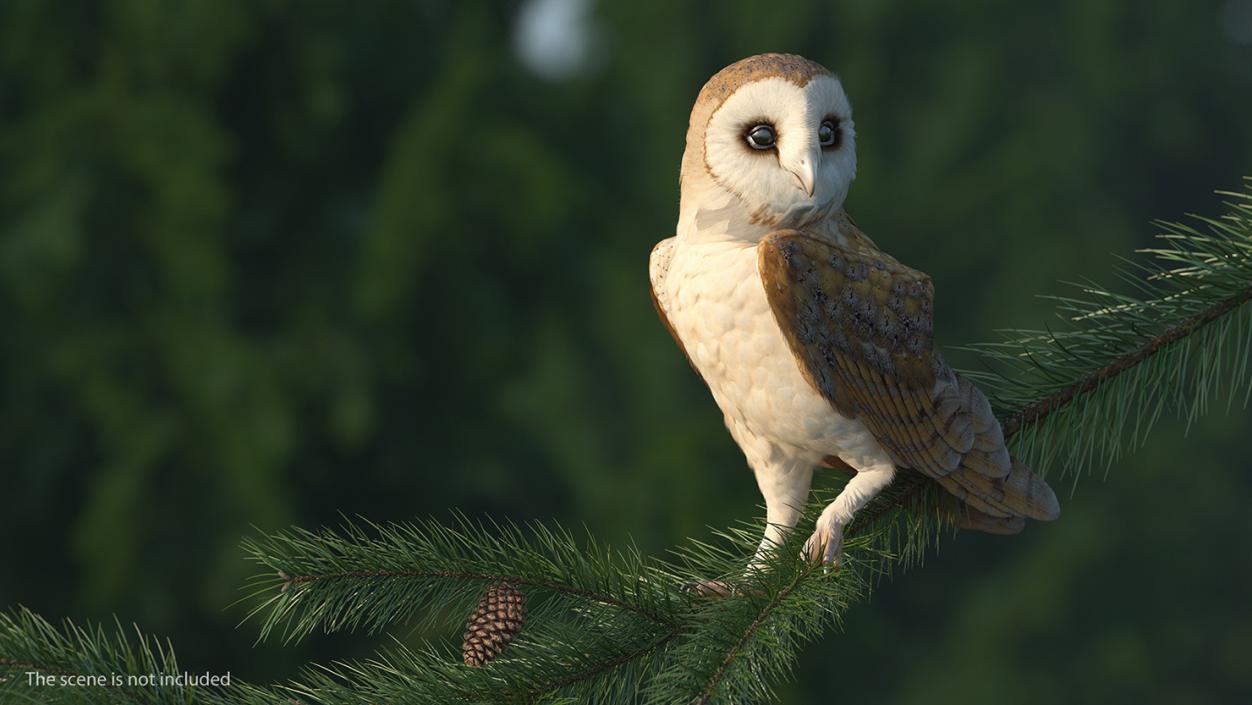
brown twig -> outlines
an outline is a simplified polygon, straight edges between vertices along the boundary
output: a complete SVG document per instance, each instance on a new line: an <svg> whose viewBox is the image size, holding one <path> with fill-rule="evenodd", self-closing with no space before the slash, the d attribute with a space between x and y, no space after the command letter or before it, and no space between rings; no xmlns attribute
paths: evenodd
<svg viewBox="0 0 1252 705"><path fill-rule="evenodd" d="M781 600L788 596L793 590L795 583L792 584L776 593L767 604L763 606L756 616L741 636L726 654L718 668L708 682L701 696L695 702L699 705L707 705L711 700L713 692L723 679L727 670L746 642L760 626Z"/></svg>
<svg viewBox="0 0 1252 705"><path fill-rule="evenodd" d="M635 651L627 653L544 685L533 693L533 697L537 698L586 679L591 678L599 674L616 667L630 662L648 653L661 647L676 638L685 631L682 627L677 626L654 641Z"/></svg>
<svg viewBox="0 0 1252 705"><path fill-rule="evenodd" d="M1038 422L1079 395L1091 391L1170 345L1190 335L1200 328L1214 321L1252 299L1252 285L1240 292L1187 319L1154 338L1137 350L1116 359L1111 363L1096 370L1077 382L1014 412L1002 423L1006 440L1026 425Z"/></svg>

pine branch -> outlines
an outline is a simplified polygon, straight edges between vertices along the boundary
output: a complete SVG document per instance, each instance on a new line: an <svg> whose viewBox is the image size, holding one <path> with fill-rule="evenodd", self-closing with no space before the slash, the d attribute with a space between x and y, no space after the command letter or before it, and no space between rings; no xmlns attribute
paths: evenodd
<svg viewBox="0 0 1252 705"><path fill-rule="evenodd" d="M1118 357L1108 364L1094 371L1084 378L1011 414L1002 424L1006 438L1014 436L1024 426L1041 421L1052 412L1069 403L1077 396L1095 389L1120 374L1143 362L1153 355L1193 334L1196 330L1233 312L1252 298L1252 285L1229 297L1219 301L1204 311L1189 318L1159 335L1137 350Z"/></svg>
<svg viewBox="0 0 1252 705"><path fill-rule="evenodd" d="M309 667L293 682L267 686L237 683L224 690L114 688L34 690L25 685L24 669L55 675L176 671L172 651L139 634L137 643L67 624L59 631L26 611L0 617L0 694L41 702L212 703L216 705L489 702L599 703L756 702L771 699L773 686L789 674L800 647L832 625L884 575L920 562L929 547L956 523L957 510L933 482L907 469L848 527L844 568L830 574L802 559L800 547L823 503L817 501L770 556L764 569L743 575L763 527L758 521L718 532L714 543L689 540L668 563L643 557L632 545L619 552L546 525L481 524L459 516L447 525L433 520L384 526L347 522L337 531L310 532L298 529L262 536L244 545L266 572L253 581L251 617L261 617L261 639L278 632L291 641L318 629L379 631L393 624L458 627L486 585L506 580L526 592L527 622L505 651L481 669L464 665L452 649L429 645L417 651L397 644L370 661ZM974 347L987 360L989 370L967 374L989 393L1017 455L1037 468L1078 476L1100 462L1106 466L1146 439L1156 420L1171 408L1190 424L1224 393L1227 406L1252 394L1252 187L1251 180L1220 220L1198 219L1205 229L1165 224L1164 247L1145 251L1153 260L1129 263L1118 273L1137 293L1133 297L1084 282L1077 297L1054 297L1063 320L1056 330L1012 331L1004 342ZM687 581L713 578L737 582L743 589L725 600L700 599L679 589Z"/></svg>
<svg viewBox="0 0 1252 705"><path fill-rule="evenodd" d="M716 669L697 701L701 705L709 703L712 696L726 677L727 670L741 653L745 645L765 622L771 612L777 609L780 603L790 596L795 586L791 585L778 592L766 603L732 646Z"/></svg>
<svg viewBox="0 0 1252 705"><path fill-rule="evenodd" d="M569 532L540 525L480 524L458 515L449 526L431 520L386 526L345 524L339 530L313 533L297 529L263 537L244 544L255 560L271 570L254 584L265 598L249 615L265 614L261 638L280 628L286 639L297 639L317 628L327 631L362 628L371 631L418 617L421 626L459 627L485 585L505 580L527 592L528 623L542 625L542 639L529 625L490 670L497 678L483 682L482 672L456 664L448 670L449 656L402 652L396 657L424 673L421 687L406 686L405 693L380 692L353 671L317 672L314 680L290 687L308 697L309 682L338 693L340 702L353 690L389 702L405 702L415 693L438 700L531 702L557 691L581 693L586 702L601 702L600 693L613 691L605 684L623 678L624 667L662 650L682 632L680 610L693 599L679 590L681 581L658 562L645 559L631 546L624 552L610 552L589 539L577 542ZM517 663L527 664L524 670L514 672ZM550 664L543 671L534 664Z"/></svg>
<svg viewBox="0 0 1252 705"><path fill-rule="evenodd" d="M160 677L176 678L180 672L171 647L137 632L129 639L119 623L111 635L98 625L81 628L66 621L60 630L23 607L7 613L0 613L0 701L54 704L97 703L136 705L182 705L194 702L201 689L158 686Z"/></svg>
<svg viewBox="0 0 1252 705"><path fill-rule="evenodd" d="M281 571L277 575L284 582L283 590L308 583L332 581L341 581L350 585L350 590L356 590L362 585L369 585L378 580L399 580L412 579L422 581L443 580L466 581L476 583L505 582L538 588L607 605L634 612L658 624L672 626L672 622L664 615L657 614L621 599L565 584L536 580L520 575L458 571L382 570L360 570L344 572L289 576Z"/></svg>
<svg viewBox="0 0 1252 705"><path fill-rule="evenodd" d="M328 631L363 629L372 632L416 616L423 618L422 626L431 626L444 616L457 621L476 602L483 585L500 581L633 612L656 626L674 627L679 596L663 586L674 582L659 563L645 559L632 545L623 552L612 552L590 539L581 545L566 530L535 524L524 530L513 524L480 525L458 515L449 526L431 520L383 527L366 522L363 527L347 521L340 531L309 532L298 528L244 542L244 548L255 561L273 571L254 580L254 595L269 595L248 616L266 612L261 631L262 640L281 625L286 640L298 639L318 628Z"/></svg>
<svg viewBox="0 0 1252 705"><path fill-rule="evenodd" d="M383 702L393 705L457 702L461 703L544 702L565 698L584 703L606 703L626 701L651 669L649 664L664 641L673 637L666 633L645 641L616 636L617 646L595 645L586 640L573 643L557 638L549 630L541 629L525 643L516 645L520 652L493 661L489 668L477 669L462 665L451 651L430 647L418 651L396 644L374 659L356 664L343 663L306 669L298 680L282 685L265 687L246 685L233 689L228 700L232 705L266 705L292 698L306 705L372 705Z"/></svg>
<svg viewBox="0 0 1252 705"><path fill-rule="evenodd" d="M801 547L822 507L831 497L825 496L812 503L800 525L772 550L765 570L744 575L744 565L753 554L763 528L759 523L743 524L717 533L717 544L691 540L677 552L679 562L674 571L686 581L714 576L737 584L739 588L735 597L718 600L701 599L693 603L686 629L670 648L665 669L645 688L643 702L653 704L680 702L759 702L772 699L772 686L788 676L801 646L821 635L831 624L837 624L846 607L866 597L873 582L898 555L887 550L899 537L893 533L898 527L882 526L845 542L844 567L831 573L803 558ZM925 538L906 530L905 534L918 541Z"/></svg>

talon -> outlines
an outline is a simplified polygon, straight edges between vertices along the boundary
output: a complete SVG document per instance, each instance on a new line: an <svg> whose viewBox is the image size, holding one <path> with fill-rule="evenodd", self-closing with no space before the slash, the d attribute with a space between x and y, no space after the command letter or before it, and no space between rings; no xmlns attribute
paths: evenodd
<svg viewBox="0 0 1252 705"><path fill-rule="evenodd" d="M832 518L821 517L813 534L806 542L804 548L805 555L813 562L818 562L832 570L838 570L842 562L843 525Z"/></svg>

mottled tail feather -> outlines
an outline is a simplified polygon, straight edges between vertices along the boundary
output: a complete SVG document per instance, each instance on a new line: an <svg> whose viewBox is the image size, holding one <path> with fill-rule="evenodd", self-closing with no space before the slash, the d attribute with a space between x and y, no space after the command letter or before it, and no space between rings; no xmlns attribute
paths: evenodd
<svg viewBox="0 0 1252 705"><path fill-rule="evenodd" d="M957 526L962 529L978 531L985 533L1004 535L1013 535L1021 532L1025 525L1025 519L1021 517L995 517L971 508L965 505L961 505L957 518Z"/></svg>
<svg viewBox="0 0 1252 705"><path fill-rule="evenodd" d="M942 486L972 510L969 528L1000 533L1015 533L1010 530L1016 523L1008 520L1020 518L1048 521L1058 518L1060 510L1056 495L1046 482L1017 459L1013 459L1010 473L1004 478L993 478L974 472L959 470L938 480Z"/></svg>
<svg viewBox="0 0 1252 705"><path fill-rule="evenodd" d="M1058 500L1053 490L1042 477L1033 472L1019 460L1013 458L1013 468L1005 482L1007 490L1006 495L1006 504L1020 516L1041 521L1052 521L1059 517L1060 509Z"/></svg>

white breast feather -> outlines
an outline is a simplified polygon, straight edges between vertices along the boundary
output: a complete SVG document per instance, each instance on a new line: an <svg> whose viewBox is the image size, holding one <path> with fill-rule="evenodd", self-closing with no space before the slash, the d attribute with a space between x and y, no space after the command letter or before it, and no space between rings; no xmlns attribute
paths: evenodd
<svg viewBox="0 0 1252 705"><path fill-rule="evenodd" d="M882 450L862 423L842 416L806 382L772 312L758 272L756 244L737 240L686 240L674 237L659 244L649 262L653 286L668 318L725 415L728 428L754 465L765 460L752 455L780 453L817 463L826 455L835 455L856 466L881 459Z"/></svg>

